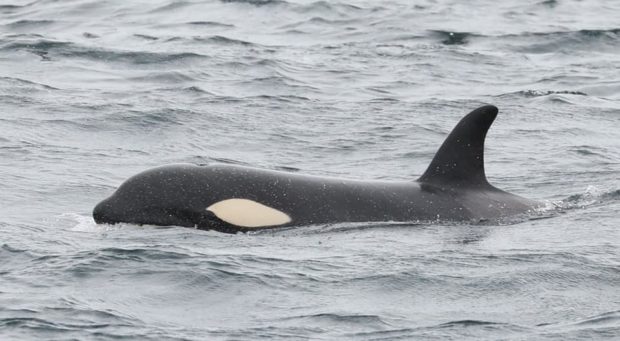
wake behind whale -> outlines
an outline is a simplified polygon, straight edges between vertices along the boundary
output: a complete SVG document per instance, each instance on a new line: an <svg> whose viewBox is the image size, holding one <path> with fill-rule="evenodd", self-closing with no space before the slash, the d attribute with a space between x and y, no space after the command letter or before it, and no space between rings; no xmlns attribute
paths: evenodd
<svg viewBox="0 0 620 341"><path fill-rule="evenodd" d="M198 166L189 164L166 165L142 172L125 181L112 196L104 200L94 208L93 217L97 223L125 223L186 226L231 233L269 228L340 222L399 222L439 220L446 221L462 221L496 219L524 213L540 205L540 203L495 188L487 181L484 169L484 143L487 132L499 112L495 106L487 105L472 111L459 122L441 146L423 175L418 180L407 182L363 181L304 175L229 165Z"/></svg>

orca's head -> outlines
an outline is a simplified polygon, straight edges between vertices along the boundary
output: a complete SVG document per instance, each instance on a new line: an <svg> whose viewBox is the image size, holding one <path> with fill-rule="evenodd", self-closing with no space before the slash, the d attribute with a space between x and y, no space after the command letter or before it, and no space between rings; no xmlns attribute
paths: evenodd
<svg viewBox="0 0 620 341"><path fill-rule="evenodd" d="M96 205L93 211L93 218L97 224L108 224L127 223L143 225L178 226L192 227L201 225L205 217L204 206L197 200L200 196L193 192L196 187L191 182L191 177L185 175L185 166L165 166L145 171L128 179L108 198Z"/></svg>

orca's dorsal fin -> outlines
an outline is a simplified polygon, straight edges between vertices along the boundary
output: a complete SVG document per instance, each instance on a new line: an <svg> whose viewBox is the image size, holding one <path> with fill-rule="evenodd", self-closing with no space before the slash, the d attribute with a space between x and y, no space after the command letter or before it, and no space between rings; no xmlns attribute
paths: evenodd
<svg viewBox="0 0 620 341"><path fill-rule="evenodd" d="M485 175L484 164L484 143L487 132L497 115L498 111L497 106L487 105L473 111L461 119L440 147L426 171L417 181L443 187L459 188L464 187L490 187Z"/></svg>

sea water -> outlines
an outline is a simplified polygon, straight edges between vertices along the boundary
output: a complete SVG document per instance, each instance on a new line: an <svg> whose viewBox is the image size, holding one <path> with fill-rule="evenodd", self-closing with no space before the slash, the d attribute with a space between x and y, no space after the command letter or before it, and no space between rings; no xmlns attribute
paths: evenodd
<svg viewBox="0 0 620 341"><path fill-rule="evenodd" d="M616 1L463 1L347 0L341 1L265 0L184 1L4 0L0 5L0 334L2 340L433 340L619 339L620 329L620 3ZM229 163L318 175L359 179L412 180L422 174L444 138L463 115L483 104L494 104L501 110L486 139L486 173L492 185L546 204L540 219L522 219L501 224L452 224L340 223L233 235L175 227L93 224L91 209L129 176L154 166L170 163Z"/></svg>

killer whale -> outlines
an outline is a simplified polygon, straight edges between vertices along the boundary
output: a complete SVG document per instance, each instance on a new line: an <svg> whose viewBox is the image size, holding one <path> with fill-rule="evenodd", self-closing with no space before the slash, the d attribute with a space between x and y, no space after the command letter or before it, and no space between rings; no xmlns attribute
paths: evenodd
<svg viewBox="0 0 620 341"><path fill-rule="evenodd" d="M359 222L464 221L497 219L527 212L538 206L538 202L497 189L487 181L484 168L484 143L487 132L497 115L498 109L490 104L474 110L461 119L443 143L422 176L414 181L403 182L383 181L363 181L314 176L233 165L221 165L201 166L189 164L173 164L147 170L128 179L108 198L99 203L93 210L93 217L96 223L126 223L168 226L172 225L214 230L231 233L270 228L339 222Z"/></svg>

